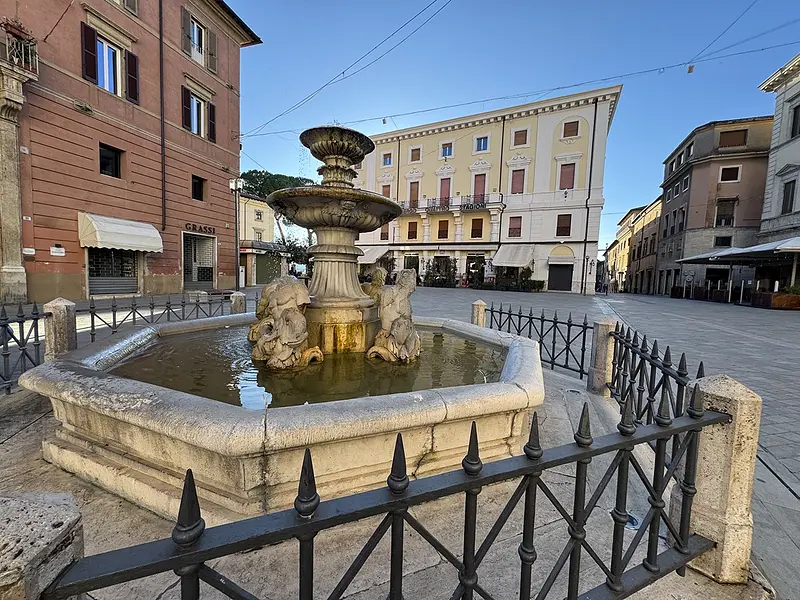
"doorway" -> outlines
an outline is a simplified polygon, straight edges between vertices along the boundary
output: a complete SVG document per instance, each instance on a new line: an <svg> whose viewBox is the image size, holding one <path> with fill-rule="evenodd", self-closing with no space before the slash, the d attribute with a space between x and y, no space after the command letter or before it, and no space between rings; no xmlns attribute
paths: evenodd
<svg viewBox="0 0 800 600"><path fill-rule="evenodd" d="M572 291L573 265L564 265L550 264L548 271L548 291Z"/></svg>
<svg viewBox="0 0 800 600"><path fill-rule="evenodd" d="M139 289L136 251L108 248L88 247L88 277L89 295L130 294L137 294Z"/></svg>
<svg viewBox="0 0 800 600"><path fill-rule="evenodd" d="M209 290L214 288L214 275L216 259L215 252L215 238L190 234L183 232L183 276L184 290Z"/></svg>

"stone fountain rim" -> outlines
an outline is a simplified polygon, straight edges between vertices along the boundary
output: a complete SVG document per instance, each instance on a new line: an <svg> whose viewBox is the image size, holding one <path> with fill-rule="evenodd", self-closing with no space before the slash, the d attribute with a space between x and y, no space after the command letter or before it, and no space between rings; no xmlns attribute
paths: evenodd
<svg viewBox="0 0 800 600"><path fill-rule="evenodd" d="M313 141L308 139L325 131L330 132L332 131L345 132L353 137L359 148L365 156L375 149L375 144L373 140L366 135L359 131L351 128L335 125L320 125L304 130L299 136L300 141L305 147L309 148ZM321 141L328 141L328 139L324 138Z"/></svg>
<svg viewBox="0 0 800 600"><path fill-rule="evenodd" d="M331 200L361 202L368 201L390 209L394 214L391 218L398 218L402 213L402 206L395 201L380 194L358 188L337 187L316 185L281 189L273 192L267 196L266 203L275 210L274 203L278 201L284 201L305 198L317 198L321 200Z"/></svg>
<svg viewBox="0 0 800 600"><path fill-rule="evenodd" d="M507 349L507 354L499 382L418 391L256 411L230 405L207 398L109 374L104 372L159 337L252 323L254 312L187 321L141 326L43 364L23 374L18 381L21 387L63 402L227 456L256 456L268 451L288 449L358 437L390 433L412 427L428 426L480 416L486 412L486 399L491 397L493 412L518 411L541 404L545 396L538 343L532 340L450 319L414 318L416 324Z"/></svg>

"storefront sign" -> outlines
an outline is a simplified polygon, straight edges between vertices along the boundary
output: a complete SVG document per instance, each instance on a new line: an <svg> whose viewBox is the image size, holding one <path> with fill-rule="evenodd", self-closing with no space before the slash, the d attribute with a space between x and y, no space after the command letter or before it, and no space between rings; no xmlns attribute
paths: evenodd
<svg viewBox="0 0 800 600"><path fill-rule="evenodd" d="M187 231L194 232L206 234L215 234L215 227L190 223L185 223L185 230Z"/></svg>
<svg viewBox="0 0 800 600"><path fill-rule="evenodd" d="M65 256L66 254L65 248L61 247L50 247L50 255L53 256Z"/></svg>

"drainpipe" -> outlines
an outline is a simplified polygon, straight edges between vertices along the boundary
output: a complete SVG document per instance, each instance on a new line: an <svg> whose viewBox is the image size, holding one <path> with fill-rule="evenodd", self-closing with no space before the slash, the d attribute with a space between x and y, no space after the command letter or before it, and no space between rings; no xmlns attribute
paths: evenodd
<svg viewBox="0 0 800 600"><path fill-rule="evenodd" d="M161 230L166 231L166 155L165 132L165 94L164 71L164 30L163 7L163 0L159 0L159 75L160 97L160 150L161 172Z"/></svg>
<svg viewBox="0 0 800 600"><path fill-rule="evenodd" d="M498 183L498 189L501 205L499 218L498 249L499 249L502 236L502 219L505 208L504 199L504 195L502 191L502 176L505 142L505 126L506 118L503 116L501 128L501 146Z"/></svg>
<svg viewBox="0 0 800 600"><path fill-rule="evenodd" d="M592 140L590 149L589 164L589 173L587 197L585 203L586 210L585 221L585 230L583 244L582 276L581 293L586 295L586 263L588 243L588 224L590 208L589 207L589 202L591 194L593 173L593 163L595 144L598 104L597 97L594 100L594 107L592 131Z"/></svg>

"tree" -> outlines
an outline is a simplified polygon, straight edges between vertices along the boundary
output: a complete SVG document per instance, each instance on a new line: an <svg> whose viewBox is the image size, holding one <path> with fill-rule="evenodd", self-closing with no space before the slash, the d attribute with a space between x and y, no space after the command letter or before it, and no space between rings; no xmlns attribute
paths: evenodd
<svg viewBox="0 0 800 600"><path fill-rule="evenodd" d="M296 264L303 264L308 265L308 247L302 240L298 240L294 238L288 238L283 242L290 255L289 261Z"/></svg>
<svg viewBox="0 0 800 600"><path fill-rule="evenodd" d="M273 192L281 189L306 186L315 184L313 180L303 177L271 173L265 170L247 170L240 175L244 183L243 188L245 192L265 198ZM275 218L282 244L289 246L283 228L294 225L290 220L276 213ZM308 245L312 245L312 232L307 229Z"/></svg>

